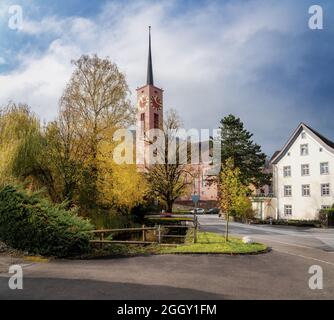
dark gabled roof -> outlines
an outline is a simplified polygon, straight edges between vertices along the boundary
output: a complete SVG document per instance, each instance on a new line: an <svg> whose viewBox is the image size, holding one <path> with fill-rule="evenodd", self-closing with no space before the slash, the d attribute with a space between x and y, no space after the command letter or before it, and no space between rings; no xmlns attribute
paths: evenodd
<svg viewBox="0 0 334 320"><path fill-rule="evenodd" d="M299 135L302 131L306 131L307 132L327 150L330 152L334 153L334 142L333 142L325 137L315 130L304 123L301 123L294 132L291 136L288 141L282 149L281 151L277 152L275 152L271 159L271 163L274 164L278 163L284 156L296 140Z"/></svg>
<svg viewBox="0 0 334 320"><path fill-rule="evenodd" d="M281 152L279 149L277 152L276 150L270 159L269 162L271 163L274 158Z"/></svg>
<svg viewBox="0 0 334 320"><path fill-rule="evenodd" d="M324 143L334 149L334 142L328 139L312 128L305 124L303 125L305 126L321 139Z"/></svg>

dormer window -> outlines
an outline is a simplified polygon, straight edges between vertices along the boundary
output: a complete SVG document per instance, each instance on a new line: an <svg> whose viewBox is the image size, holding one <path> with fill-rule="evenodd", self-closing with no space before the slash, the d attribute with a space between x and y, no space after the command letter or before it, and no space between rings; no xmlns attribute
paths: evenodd
<svg viewBox="0 0 334 320"><path fill-rule="evenodd" d="M308 145L309 144L302 144L300 147L300 152L301 156L305 156L309 154Z"/></svg>

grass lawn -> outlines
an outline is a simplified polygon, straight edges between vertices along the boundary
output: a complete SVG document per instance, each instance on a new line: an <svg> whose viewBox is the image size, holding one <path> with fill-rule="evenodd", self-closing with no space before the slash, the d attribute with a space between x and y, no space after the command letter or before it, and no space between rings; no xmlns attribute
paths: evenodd
<svg viewBox="0 0 334 320"><path fill-rule="evenodd" d="M229 241L225 242L224 235L208 232L198 232L198 241L195 245L193 242L193 236L191 232L189 232L186 239L185 244L177 245L170 245L166 246L157 244L145 246L137 245L114 244L107 246L101 250L96 250L87 256L86 256L80 258L90 258L108 256L127 256L151 254L250 254L266 252L268 248L263 244L258 243L248 244L244 244L241 239L233 237L229 237Z"/></svg>
<svg viewBox="0 0 334 320"><path fill-rule="evenodd" d="M245 254L263 252L268 248L263 244L258 243L248 244L244 244L241 239L233 237L229 237L229 241L225 242L224 236L219 234L208 232L198 232L198 238L197 243L192 243L192 237L189 237L184 245L180 245L173 247L161 247L159 251L162 253L169 253L173 254L180 253L199 253L208 254L212 253L217 254Z"/></svg>
<svg viewBox="0 0 334 320"><path fill-rule="evenodd" d="M192 214L191 211L192 210L194 209L192 208L188 210L175 210L174 209L173 214Z"/></svg>

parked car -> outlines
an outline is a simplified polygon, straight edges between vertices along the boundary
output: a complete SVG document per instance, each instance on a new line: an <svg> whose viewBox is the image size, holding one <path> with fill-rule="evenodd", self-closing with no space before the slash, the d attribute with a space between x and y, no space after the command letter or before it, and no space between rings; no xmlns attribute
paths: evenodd
<svg viewBox="0 0 334 320"><path fill-rule="evenodd" d="M201 208L197 208L196 211L197 214L204 214L205 212L205 210ZM195 209L194 208L191 212L193 215L195 210Z"/></svg>
<svg viewBox="0 0 334 320"><path fill-rule="evenodd" d="M160 214L160 217L165 218L171 218L172 217L172 213L162 213L164 214Z"/></svg>
<svg viewBox="0 0 334 320"><path fill-rule="evenodd" d="M161 217L167 218L172 217L172 213L165 212L165 210L162 210L160 216Z"/></svg>
<svg viewBox="0 0 334 320"><path fill-rule="evenodd" d="M219 210L220 212L219 208L210 208L207 212L207 214L219 214Z"/></svg>

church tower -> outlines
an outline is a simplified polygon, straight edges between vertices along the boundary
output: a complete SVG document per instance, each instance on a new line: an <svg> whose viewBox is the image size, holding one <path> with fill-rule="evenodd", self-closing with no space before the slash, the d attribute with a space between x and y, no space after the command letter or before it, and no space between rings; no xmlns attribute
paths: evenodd
<svg viewBox="0 0 334 320"><path fill-rule="evenodd" d="M148 55L147 78L146 85L143 86L137 89L137 128L136 132L137 136L137 148L140 148L137 151L137 163L144 164L138 157L146 160L148 151L148 144L145 140L145 136L148 130L155 129L163 129L163 90L159 88L154 85L154 81L152 57L151 32L151 27L149 27L149 51Z"/></svg>

